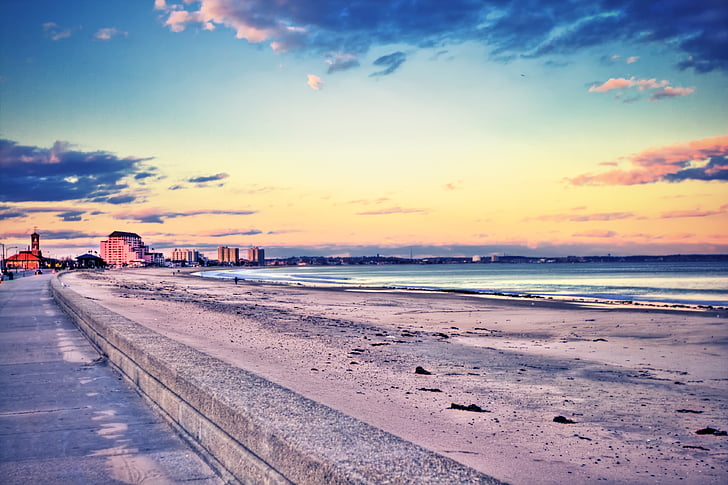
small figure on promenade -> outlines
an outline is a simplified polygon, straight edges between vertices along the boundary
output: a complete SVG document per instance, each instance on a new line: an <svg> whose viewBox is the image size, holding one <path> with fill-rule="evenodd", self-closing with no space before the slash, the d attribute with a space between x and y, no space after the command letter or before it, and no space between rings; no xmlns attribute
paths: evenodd
<svg viewBox="0 0 728 485"><path fill-rule="evenodd" d="M238 279L237 275L235 278L234 276L234 281L237 286L238 283L239 277Z"/></svg>

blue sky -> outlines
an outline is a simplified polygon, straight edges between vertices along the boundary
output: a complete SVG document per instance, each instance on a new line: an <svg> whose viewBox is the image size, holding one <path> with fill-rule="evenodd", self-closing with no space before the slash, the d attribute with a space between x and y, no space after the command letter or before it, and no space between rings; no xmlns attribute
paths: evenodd
<svg viewBox="0 0 728 485"><path fill-rule="evenodd" d="M720 1L621 2L391 1L304 0L271 2L243 0L29 2L9 0L0 7L0 155L5 189L0 197L0 242L23 247L36 226L45 247L62 257L87 251L115 229L136 232L156 248L193 247L212 253L217 245L268 247L270 254L404 254L413 246L423 255L510 253L560 254L728 252L728 133L728 7Z"/></svg>

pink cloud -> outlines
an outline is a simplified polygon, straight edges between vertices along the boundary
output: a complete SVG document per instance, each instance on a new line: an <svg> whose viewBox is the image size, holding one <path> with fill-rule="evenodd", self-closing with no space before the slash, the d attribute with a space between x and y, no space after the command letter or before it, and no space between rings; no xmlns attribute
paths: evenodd
<svg viewBox="0 0 728 485"><path fill-rule="evenodd" d="M706 217L716 215L720 215L726 212L723 210L702 210L696 209L694 210L680 210L665 212L661 214L660 218L683 218L702 217Z"/></svg>
<svg viewBox="0 0 728 485"><path fill-rule="evenodd" d="M121 31L117 29L112 27L113 28L104 28L100 29L94 34L94 38L98 40L110 40L115 37L123 36L124 37L128 35L128 33L124 31Z"/></svg>
<svg viewBox="0 0 728 485"><path fill-rule="evenodd" d="M655 89L667 86L669 82L665 80L661 81L657 81L655 78L651 79L636 79L633 77L629 79L621 78L611 78L600 85L595 84L589 88L589 92L606 92L617 89L628 89L633 87L637 87L641 90L651 89Z"/></svg>
<svg viewBox="0 0 728 485"><path fill-rule="evenodd" d="M686 96L695 92L695 88L677 87L670 86L668 80L663 80L659 81L655 78L649 79L638 79L631 77L630 79L622 78L612 78L601 84L595 83L589 88L588 92L595 92L604 93L616 90L618 91L616 97L620 98L623 91L636 87L640 91L652 91L649 101L658 101L671 98ZM638 100L639 97L626 99L623 102L632 102Z"/></svg>
<svg viewBox="0 0 728 485"><path fill-rule="evenodd" d="M691 94L695 91L695 88L691 88L675 87L666 86L666 87L655 92L649 99L651 101L658 101L667 98L678 97L685 96Z"/></svg>
<svg viewBox="0 0 728 485"><path fill-rule="evenodd" d="M636 63L639 58L639 56L632 56L628 58L627 57L626 63L629 64Z"/></svg>
<svg viewBox="0 0 728 485"><path fill-rule="evenodd" d="M523 220L532 220L556 222L580 222L603 221L607 221L634 218L635 214L631 212L613 212L611 213L604 213L584 214L580 215L574 214L556 214L539 216L527 218Z"/></svg>
<svg viewBox="0 0 728 485"><path fill-rule="evenodd" d="M627 170L616 169L600 174L584 174L567 180L574 185L629 185L651 183L660 181L705 180L725 180L727 169L726 156L728 156L728 135L707 138L666 146L650 148L641 152L621 159L634 167Z"/></svg>

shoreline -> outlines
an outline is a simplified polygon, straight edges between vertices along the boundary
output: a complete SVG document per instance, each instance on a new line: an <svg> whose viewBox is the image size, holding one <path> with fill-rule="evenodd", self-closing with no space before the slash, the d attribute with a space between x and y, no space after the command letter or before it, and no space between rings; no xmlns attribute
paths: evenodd
<svg viewBox="0 0 728 485"><path fill-rule="evenodd" d="M246 282L235 285L230 281L188 275L197 268L178 273L157 269L73 273L64 278L75 291L153 330L289 388L305 396L510 483L549 483L605 481L612 483L720 483L725 475L728 438L696 435L695 431L709 426L721 430L728 428L728 382L724 370L728 365L728 330L724 324L725 313L613 306L596 307L543 299L533 300L480 298L448 293L376 292ZM552 421L560 415L573 424ZM416 373L417 366L431 374Z"/></svg>
<svg viewBox="0 0 728 485"><path fill-rule="evenodd" d="M276 280L262 280L251 278L240 278L239 281L244 283L278 285L316 289L368 292L401 292L411 294L419 293L432 294L451 294L484 298L511 300L522 300L551 301L577 305L586 305L629 306L636 308L642 307L656 309L691 311L709 311L728 312L728 305L720 304L691 303L672 301L655 301L649 300L604 298L573 295L543 295L523 293L509 293L470 289L384 286L363 286L307 283ZM203 271L197 270L186 274L190 276L228 281L235 278L205 276L201 273L209 272L230 271L240 271L235 269L212 269Z"/></svg>

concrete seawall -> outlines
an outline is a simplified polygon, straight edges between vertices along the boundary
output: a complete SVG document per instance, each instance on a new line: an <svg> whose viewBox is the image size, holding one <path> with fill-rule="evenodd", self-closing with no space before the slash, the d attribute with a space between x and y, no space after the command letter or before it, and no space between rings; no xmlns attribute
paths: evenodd
<svg viewBox="0 0 728 485"><path fill-rule="evenodd" d="M76 293L64 284L62 274L50 283L54 297L92 342L137 388L211 463L229 483L379 484L385 483L448 484L476 483L497 484L501 482L446 457L441 456L297 394L292 391L156 333Z"/></svg>

